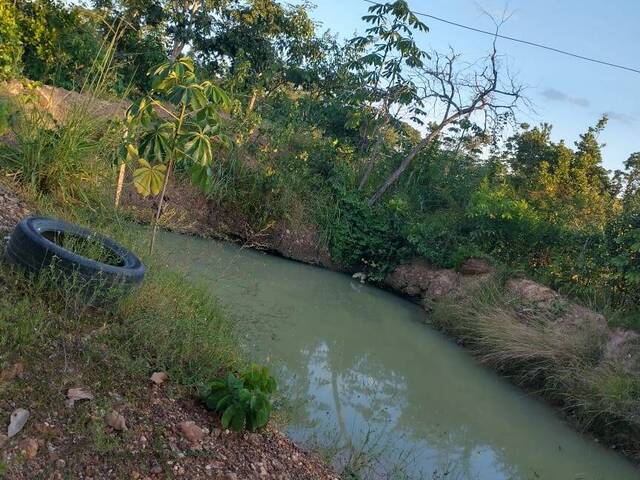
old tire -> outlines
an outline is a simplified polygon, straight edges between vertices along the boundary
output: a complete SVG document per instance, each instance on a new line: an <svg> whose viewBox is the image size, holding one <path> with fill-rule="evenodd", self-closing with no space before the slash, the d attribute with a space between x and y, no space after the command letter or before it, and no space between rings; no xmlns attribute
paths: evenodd
<svg viewBox="0 0 640 480"><path fill-rule="evenodd" d="M88 303L97 304L114 301L126 294L143 281L145 270L141 261L131 252L109 238L73 224L54 219L39 217L29 217L19 222L10 237L6 251L8 260L25 268L31 272L37 273L45 269L50 270L56 276L55 280L59 285L60 275L68 284L62 288L72 288L82 292ZM66 238L78 242L87 242L105 252L105 258L109 258L108 263L86 257L62 246Z"/></svg>

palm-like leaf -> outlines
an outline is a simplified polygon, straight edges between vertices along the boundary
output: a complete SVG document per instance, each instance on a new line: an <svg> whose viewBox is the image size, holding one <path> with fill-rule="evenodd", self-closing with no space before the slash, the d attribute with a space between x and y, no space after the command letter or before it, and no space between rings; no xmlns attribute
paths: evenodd
<svg viewBox="0 0 640 480"><path fill-rule="evenodd" d="M139 167L134 172L134 185L139 194L145 197L151 195L156 195L160 193L166 172L166 166L162 164L158 164L153 166L143 158L139 158L138 163Z"/></svg>

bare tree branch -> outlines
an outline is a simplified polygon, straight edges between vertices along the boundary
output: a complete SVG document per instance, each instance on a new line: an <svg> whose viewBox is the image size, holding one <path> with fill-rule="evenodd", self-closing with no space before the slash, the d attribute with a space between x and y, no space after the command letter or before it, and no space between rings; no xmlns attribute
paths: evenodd
<svg viewBox="0 0 640 480"><path fill-rule="evenodd" d="M382 184L368 201L369 205L374 205L400 177L417 156L449 127L480 112L484 113L485 128L488 128L506 115L513 115L519 102L526 101L523 97L523 87L517 84L510 75L507 68L502 75L497 46L497 36L500 26L506 21L504 17L496 23L496 28L490 52L479 67L477 62L470 64L460 64L460 55L451 50L445 55L433 53L431 64L416 70L412 79L419 87L422 103L431 103L434 112L441 112L440 120L431 124L431 128L424 138L409 151L400 164Z"/></svg>

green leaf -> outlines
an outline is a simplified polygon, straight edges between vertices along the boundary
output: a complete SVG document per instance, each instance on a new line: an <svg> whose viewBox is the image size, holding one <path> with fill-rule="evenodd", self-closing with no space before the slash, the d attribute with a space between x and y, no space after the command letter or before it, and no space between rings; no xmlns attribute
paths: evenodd
<svg viewBox="0 0 640 480"><path fill-rule="evenodd" d="M221 418L221 423L224 428L229 428L232 419L235 412L235 405L230 405L224 412Z"/></svg>
<svg viewBox="0 0 640 480"><path fill-rule="evenodd" d="M139 167L134 172L134 185L139 194L145 197L151 195L155 195L159 194L162 188L166 170L166 166L162 164L151 166L145 159L141 158L138 161Z"/></svg>

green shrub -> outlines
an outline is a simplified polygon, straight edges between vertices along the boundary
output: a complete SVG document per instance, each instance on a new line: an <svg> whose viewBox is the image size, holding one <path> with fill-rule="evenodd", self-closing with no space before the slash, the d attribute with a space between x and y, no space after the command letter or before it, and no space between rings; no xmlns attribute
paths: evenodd
<svg viewBox="0 0 640 480"><path fill-rule="evenodd" d="M81 7L68 7L54 0L21 0L16 3L18 11L18 24L24 49L23 59L25 75L29 78L69 89L80 89L87 79L97 58L101 55L102 42L93 19Z"/></svg>
<svg viewBox="0 0 640 480"><path fill-rule="evenodd" d="M276 390L276 381L269 373L266 367L261 367L254 364L245 372L239 376L229 373L226 378L215 380L203 388L202 396L208 408L222 414L221 421L223 427L238 431L244 428L254 431L265 426L268 422L272 408L270 397Z"/></svg>
<svg viewBox="0 0 640 480"><path fill-rule="evenodd" d="M5 0L0 0L0 80L4 80L16 76L20 73L23 50L23 46L20 37L20 29L16 20L16 10L12 2Z"/></svg>
<svg viewBox="0 0 640 480"><path fill-rule="evenodd" d="M11 120L12 143L0 144L0 166L14 174L19 181L33 189L35 193L55 196L64 202L88 202L90 195L100 188L104 188L104 181L110 173L111 153L114 149L113 144L117 138L117 134L108 121L90 113L91 97L87 97L86 101L70 108L63 119L56 119L49 113L39 107L36 99L26 96L20 99Z"/></svg>

